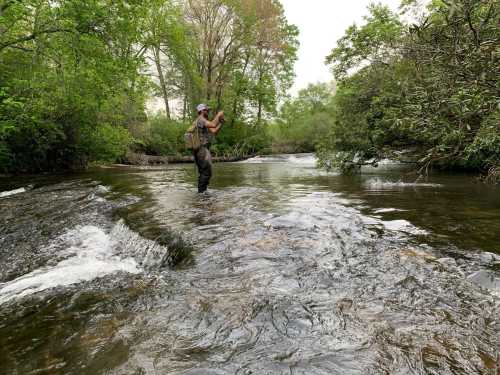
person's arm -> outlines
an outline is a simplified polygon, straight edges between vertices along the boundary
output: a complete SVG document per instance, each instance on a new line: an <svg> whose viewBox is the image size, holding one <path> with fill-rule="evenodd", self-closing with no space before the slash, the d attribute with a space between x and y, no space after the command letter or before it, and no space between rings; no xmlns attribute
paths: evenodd
<svg viewBox="0 0 500 375"><path fill-rule="evenodd" d="M218 112L214 119L211 121L206 121L205 125L210 133L214 134L215 135L219 132L222 126L222 121L224 114L221 110L220 112Z"/></svg>

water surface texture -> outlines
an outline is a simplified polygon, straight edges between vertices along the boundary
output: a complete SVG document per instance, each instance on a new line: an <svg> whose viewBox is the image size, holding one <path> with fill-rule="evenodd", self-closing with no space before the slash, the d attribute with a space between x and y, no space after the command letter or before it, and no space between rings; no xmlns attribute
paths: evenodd
<svg viewBox="0 0 500 375"><path fill-rule="evenodd" d="M472 176L439 174L422 181L389 163L351 178L316 170L311 154L254 158L243 163L217 164L209 195L196 194L194 165L181 165L162 168L104 168L77 175L0 180L0 374L243 374L498 374L500 291L500 188L479 184Z"/></svg>

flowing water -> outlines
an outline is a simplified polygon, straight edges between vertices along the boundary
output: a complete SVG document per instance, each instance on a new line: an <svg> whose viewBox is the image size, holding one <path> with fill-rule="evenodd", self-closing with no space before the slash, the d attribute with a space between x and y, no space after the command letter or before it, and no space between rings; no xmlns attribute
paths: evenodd
<svg viewBox="0 0 500 375"><path fill-rule="evenodd" d="M435 175L422 182L390 163L357 176L347 177L316 170L311 154L254 158L242 163L217 164L209 195L196 195L194 165L175 165L162 168L103 168L76 175L14 179L0 178L0 374L7 374L461 374L498 374L500 291L500 188L481 184L466 175Z"/></svg>

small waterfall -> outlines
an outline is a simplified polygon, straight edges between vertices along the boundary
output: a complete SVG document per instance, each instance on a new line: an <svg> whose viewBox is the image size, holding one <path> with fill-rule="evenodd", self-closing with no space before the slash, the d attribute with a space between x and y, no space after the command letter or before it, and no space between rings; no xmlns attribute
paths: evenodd
<svg viewBox="0 0 500 375"><path fill-rule="evenodd" d="M15 298L20 298L53 288L63 286L67 286L91 280L118 272L124 272L136 274L146 270L157 270L168 264L174 263L172 259L179 255L175 251L171 255L167 247L155 241L146 239L129 229L123 222L119 221L108 234L104 229L91 225L82 226L69 231L61 236L49 246L55 257L63 259L53 266L45 266L0 285L0 304Z"/></svg>
<svg viewBox="0 0 500 375"><path fill-rule="evenodd" d="M64 257L56 265L43 267L15 279L0 286L0 303L4 303L14 298L19 298L52 288L60 286L66 286L92 280L96 278L122 271L123 272L136 273L140 272L137 262L131 257L124 258L115 253L117 243L112 235L106 234L104 230L95 226L89 225L70 230L49 246L55 250L60 249L59 254L54 254L55 257Z"/></svg>
<svg viewBox="0 0 500 375"><path fill-rule="evenodd" d="M122 220L115 225L110 234L116 243L115 250L116 251L123 256L130 256L144 269L151 270L158 269L169 263L171 256L167 247L155 241L144 238L137 233L131 230L125 225Z"/></svg>
<svg viewBox="0 0 500 375"><path fill-rule="evenodd" d="M298 164L298 165L315 167L317 163L317 158L315 154L309 153L305 153L303 154L281 154L271 155L257 156L253 158L246 160L240 163L256 164L271 163L283 163Z"/></svg>

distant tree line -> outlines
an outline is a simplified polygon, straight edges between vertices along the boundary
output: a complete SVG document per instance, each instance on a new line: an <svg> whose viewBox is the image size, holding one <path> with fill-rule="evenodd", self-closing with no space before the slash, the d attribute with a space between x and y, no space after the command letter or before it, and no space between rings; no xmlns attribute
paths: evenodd
<svg viewBox="0 0 500 375"><path fill-rule="evenodd" d="M214 147L217 153L249 153L267 146L265 123L276 114L277 106L293 82L293 65L296 59L298 30L287 22L280 2L276 0L109 0L80 1L62 0L0 0L0 172L32 172L83 167L93 161L114 161L123 157L129 148L158 155L182 153L182 134L194 114L193 110L195 103L206 102L216 109L224 109L230 122ZM164 115L148 118L145 109L146 101L153 94L163 100Z"/></svg>
<svg viewBox="0 0 500 375"><path fill-rule="evenodd" d="M363 24L350 26L327 58L337 84L311 84L292 99L286 95L293 82L293 66L296 59L298 30L286 20L282 6L278 0L97 0L93 1L47 0L0 0L0 172L32 172L83 167L94 161L114 161L122 159L128 150L156 155L184 154L183 133L192 120L195 103L206 102L216 110L224 108L228 122L213 144L214 154L231 156L271 152L317 152L322 166L350 172L383 158L413 160L421 174L435 168L472 170L481 172L491 181L500 181L500 7L497 0L434 0L424 5L415 0L403 0L399 15L382 5L372 4ZM146 116L146 102L152 95L161 99L162 115Z"/></svg>

